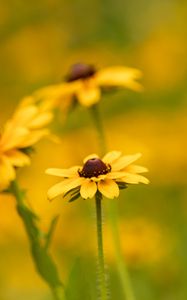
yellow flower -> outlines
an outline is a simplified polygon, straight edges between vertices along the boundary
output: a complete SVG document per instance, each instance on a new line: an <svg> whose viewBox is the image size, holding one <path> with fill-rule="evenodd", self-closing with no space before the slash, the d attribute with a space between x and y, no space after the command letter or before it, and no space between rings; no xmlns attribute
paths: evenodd
<svg viewBox="0 0 187 300"><path fill-rule="evenodd" d="M127 184L136 184L141 183L148 184L149 180L143 176L139 174L147 171L147 169L143 167L131 164L135 161L142 155L139 153L132 155L122 156L122 153L118 151L113 151L108 153L101 159L95 154L90 155L84 159L84 166L75 166L71 168L67 169L58 169L52 168L46 170L46 173L51 175L58 176L64 179L59 183L50 188L48 192L48 197L50 200L60 195L65 196L70 193L70 201L76 200L80 196L84 199L93 198L96 192L100 192L104 196L108 198L113 198L119 196L119 189L125 188Z"/></svg>
<svg viewBox="0 0 187 300"><path fill-rule="evenodd" d="M76 99L83 106L89 107L95 104L100 101L101 95L101 90L105 90L111 88L117 87L128 88L137 91L142 91L142 85L136 81L138 79L142 77L142 72L136 69L120 66L110 67L96 71L96 70L92 65L80 64L76 64L72 66L72 67L66 81L62 84L49 86L38 90L35 94L36 99L42 99L48 102L52 102L54 106L61 105L65 108L69 107Z"/></svg>
<svg viewBox="0 0 187 300"><path fill-rule="evenodd" d="M44 128L52 121L53 114L49 111L32 104L30 105L25 105L25 101L28 99L24 99L21 103L11 119L7 123L4 128L4 132L1 138L1 147L5 150L16 147L17 148L23 148L30 147L38 141L44 136L50 132Z"/></svg>
<svg viewBox="0 0 187 300"><path fill-rule="evenodd" d="M16 175L15 168L18 167L22 167L29 164L30 160L29 156L24 153L24 149L33 146L37 142L44 136L48 134L48 130L44 128L46 127L52 119L53 116L51 112L48 111L43 108L38 107L34 105L26 105L25 102L22 102L16 111L11 119L5 124L4 130L0 136L0 189L1 191L8 187L11 181L15 179Z"/></svg>

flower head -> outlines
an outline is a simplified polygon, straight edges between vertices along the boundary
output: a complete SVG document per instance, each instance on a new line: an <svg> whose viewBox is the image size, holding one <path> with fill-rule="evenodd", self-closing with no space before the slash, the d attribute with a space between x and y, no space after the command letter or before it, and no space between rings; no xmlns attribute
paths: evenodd
<svg viewBox="0 0 187 300"><path fill-rule="evenodd" d="M30 164L30 157L24 152L27 148L31 147L43 137L49 133L45 127L51 122L53 116L51 112L40 107L32 104L27 100L33 100L31 99L25 99L18 107L18 108L10 120L6 123L3 131L0 137L0 191L1 191L7 188L12 180L14 180L16 176L16 172L15 168L24 166ZM27 101L29 102L26 104Z"/></svg>
<svg viewBox="0 0 187 300"><path fill-rule="evenodd" d="M65 109L71 105L76 99L79 103L84 106L89 107L95 104L100 101L101 97L101 91L107 88L114 88L118 87L127 88L137 91L141 91L142 87L140 83L136 81L138 79L142 77L142 73L137 69L120 66L110 67L99 70L97 70L93 65L89 65L80 63L72 66L70 71L66 77L66 81L61 84L45 87L35 92L35 97L38 99L43 99L49 102L53 102L53 105L63 105Z"/></svg>
<svg viewBox="0 0 187 300"><path fill-rule="evenodd" d="M149 180L145 177L139 174L147 171L146 168L132 164L135 161L142 155L139 153L132 155L122 156L122 153L118 151L113 151L108 153L101 159L98 155L94 154L90 155L84 159L84 163L83 166L77 166L67 169L47 169L45 173L52 175L62 177L62 181L58 183L49 189L48 193L48 197L50 200L60 195L65 196L68 194L70 195L70 201L76 200L80 195L83 199L92 198L98 192L104 196L108 198L113 198L119 196L119 190L126 187L128 183L129 184L136 184L141 183L148 184Z"/></svg>

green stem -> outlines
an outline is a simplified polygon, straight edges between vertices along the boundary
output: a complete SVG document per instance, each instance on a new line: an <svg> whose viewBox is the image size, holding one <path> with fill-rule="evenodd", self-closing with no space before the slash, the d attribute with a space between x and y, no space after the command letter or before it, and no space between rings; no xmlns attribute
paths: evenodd
<svg viewBox="0 0 187 300"><path fill-rule="evenodd" d="M115 252L118 270L120 277L123 289L123 293L126 300L135 300L135 299L129 275L123 256L121 252L121 245L119 235L119 231L117 221L117 210L116 205L112 200L111 202L108 206L109 210L109 217L111 224L112 234L115 247Z"/></svg>
<svg viewBox="0 0 187 300"><path fill-rule="evenodd" d="M115 249L115 253L117 265L117 267L122 285L123 290L123 294L126 300L135 300L135 299L128 272L127 268L122 255L121 251L121 247L119 234L118 227L116 202L110 201L108 204L110 213L109 214L109 220L111 227L112 231L112 235ZM105 154L107 149L104 131L103 128L102 123L99 112L98 105L96 105L91 107L91 113L95 127L96 131L97 131L101 155Z"/></svg>
<svg viewBox="0 0 187 300"><path fill-rule="evenodd" d="M63 286L59 286L57 287L51 287L51 290L53 294L54 299L57 300L63 300L67 299L65 297L65 293L63 288L61 287Z"/></svg>
<svg viewBox="0 0 187 300"><path fill-rule="evenodd" d="M96 207L96 215L97 229L97 233L98 253L98 271L99 291L99 296L101 300L106 300L108 299L106 281L105 264L104 260L103 243L102 223L102 197L98 192L95 197Z"/></svg>
<svg viewBox="0 0 187 300"><path fill-rule="evenodd" d="M98 105L95 105L91 107L90 110L96 131L98 135L99 145L101 157L102 156L106 153L106 144L104 131L100 116Z"/></svg>
<svg viewBox="0 0 187 300"><path fill-rule="evenodd" d="M63 285L60 279L57 271L56 266L48 252L48 248L46 248L44 244L42 238L41 240L42 233L38 227L37 223L39 219L31 209L26 205L24 199L26 194L19 187L18 183L16 181L12 181L10 189L11 193L15 196L16 202L16 207L18 214L22 220L30 243L31 254L37 270L40 275L46 282L50 288L55 300L65 300Z"/></svg>
<svg viewBox="0 0 187 300"><path fill-rule="evenodd" d="M13 181L11 184L11 190L15 197L17 202L17 205L24 205L24 201L23 200L24 196L22 191L20 189L18 185L17 181Z"/></svg>

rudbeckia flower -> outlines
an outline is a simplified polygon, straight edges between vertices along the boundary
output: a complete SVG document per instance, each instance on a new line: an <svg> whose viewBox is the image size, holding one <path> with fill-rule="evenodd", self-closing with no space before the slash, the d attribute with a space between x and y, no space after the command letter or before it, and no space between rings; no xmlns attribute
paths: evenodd
<svg viewBox="0 0 187 300"><path fill-rule="evenodd" d="M16 111L11 119L6 124L0 141L1 149L5 150L9 150L13 148L25 148L29 147L33 145L49 132L45 127L52 121L53 115L50 111L41 111L41 109L35 105L30 105L26 106L21 104Z"/></svg>
<svg viewBox="0 0 187 300"><path fill-rule="evenodd" d="M142 85L138 82L136 80L142 77L142 72L136 69L120 66L110 67L102 69L97 71L92 65L82 64L74 64L66 78L66 82L56 85L48 86L41 89L37 91L34 95L37 99L43 99L44 101L53 102L53 106L61 105L65 108L69 107L76 99L79 103L84 106L89 107L97 103L101 98L101 91L116 87L127 88L131 89L135 91L142 91Z"/></svg>
<svg viewBox="0 0 187 300"><path fill-rule="evenodd" d="M118 151L113 151L108 153L101 159L95 154L90 155L84 159L84 166L75 166L71 168L67 169L60 169L52 168L46 170L46 173L55 176L62 177L62 181L58 183L49 189L48 194L48 198L51 200L56 197L60 195L65 196L70 194L70 201L76 200L80 196L84 199L93 198L98 191L100 193L107 198L113 198L119 196L119 189L124 188L129 184L136 184L141 183L148 184L149 180L145 177L139 174L147 171L147 169L143 167L137 165L131 164L135 161L142 155L139 153L132 155L122 156L122 153Z"/></svg>
<svg viewBox="0 0 187 300"><path fill-rule="evenodd" d="M5 189L9 186L10 182L16 178L16 173L15 168L24 166L30 164L30 160L29 156L25 153L25 149L31 147L43 137L49 133L45 126L47 126L52 119L53 115L50 111L44 110L34 105L26 105L21 103L11 119L5 124L4 130L0 136L0 189L1 191Z"/></svg>

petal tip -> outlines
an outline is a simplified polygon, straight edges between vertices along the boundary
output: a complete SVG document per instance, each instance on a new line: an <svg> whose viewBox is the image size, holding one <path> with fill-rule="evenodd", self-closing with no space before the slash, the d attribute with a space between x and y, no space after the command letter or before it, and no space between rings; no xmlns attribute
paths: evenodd
<svg viewBox="0 0 187 300"><path fill-rule="evenodd" d="M50 171L52 170L50 169L46 169L45 172L45 174L50 175L51 175Z"/></svg>
<svg viewBox="0 0 187 300"><path fill-rule="evenodd" d="M144 180L146 181L143 183L148 184L150 183L150 180L146 178L148 180Z"/></svg>

